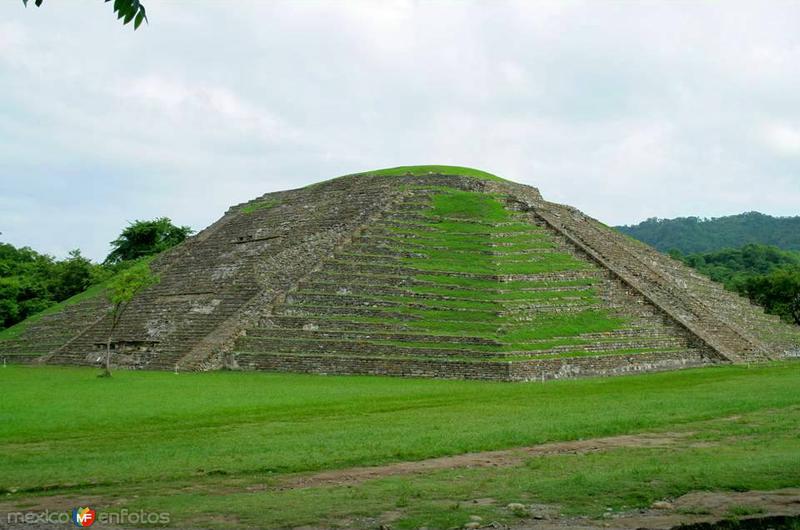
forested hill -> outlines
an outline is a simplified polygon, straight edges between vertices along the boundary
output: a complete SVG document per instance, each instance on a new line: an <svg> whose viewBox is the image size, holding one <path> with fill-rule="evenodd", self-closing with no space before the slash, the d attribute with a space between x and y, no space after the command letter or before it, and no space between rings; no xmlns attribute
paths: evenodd
<svg viewBox="0 0 800 530"><path fill-rule="evenodd" d="M677 249L685 254L689 253L708 252L728 248L738 248L751 243L771 245L788 250L800 250L800 217L774 217L756 212L750 212L737 215L706 219L695 217L686 217L671 219L662 219L652 218L636 225L616 227L617 229L662 251Z"/></svg>

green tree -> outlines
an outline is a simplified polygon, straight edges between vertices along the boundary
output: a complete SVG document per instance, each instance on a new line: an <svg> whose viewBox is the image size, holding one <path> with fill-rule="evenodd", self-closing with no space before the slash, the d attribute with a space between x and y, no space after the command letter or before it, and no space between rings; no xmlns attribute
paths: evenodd
<svg viewBox="0 0 800 530"><path fill-rule="evenodd" d="M98 281L102 275L98 270L98 266L94 264L87 258L82 255L79 249L75 249L69 253L69 258L54 264L52 292L54 299L58 301L64 300L82 292L90 286Z"/></svg>
<svg viewBox="0 0 800 530"><path fill-rule="evenodd" d="M82 256L78 250L73 250L66 259L60 261L48 255L39 253L27 247L17 248L10 244L0 243L0 329L13 325L32 315L81 292L91 285L103 280L108 273L105 269Z"/></svg>
<svg viewBox="0 0 800 530"><path fill-rule="evenodd" d="M146 288L159 282L159 277L151 272L148 260L143 260L117 274L108 283L108 295L112 305L110 312L111 322L109 330L104 371L100 376L111 377L111 347L113 335L125 311L136 295Z"/></svg>
<svg viewBox="0 0 800 530"><path fill-rule="evenodd" d="M138 29L142 22L148 22L144 5L141 4L140 0L113 0L113 5L113 9L116 14L118 19L122 19L125 26L132 21L134 22L134 30ZM34 0L34 4L38 7L42 6L43 0ZM23 4L27 6L30 0L22 0ZM107 3L112 0L103 0Z"/></svg>
<svg viewBox="0 0 800 530"><path fill-rule="evenodd" d="M716 281L723 283L727 289L735 291L762 306L768 313L778 315L785 320L800 325L800 252L783 250L779 248L765 245L750 244L739 248L729 248L718 251L685 255L677 250L670 251L669 255L674 258L680 260Z"/></svg>
<svg viewBox="0 0 800 530"><path fill-rule="evenodd" d="M182 242L193 232L189 226L175 226L168 217L162 217L151 221L135 221L125 228L117 239L111 242L112 250L106 259L104 263L112 265L159 253Z"/></svg>
<svg viewBox="0 0 800 530"><path fill-rule="evenodd" d="M765 307L767 312L778 315L786 320L800 325L800 270L779 270L769 274L750 277L744 281L742 291L755 302Z"/></svg>
<svg viewBox="0 0 800 530"><path fill-rule="evenodd" d="M17 248L9 244L0 244L0 326L5 327L10 326L55 303L52 293L54 259L50 256L40 254L27 247Z"/></svg>
<svg viewBox="0 0 800 530"><path fill-rule="evenodd" d="M800 217L774 217L756 212L708 219L695 217L668 219L651 218L636 225L616 227L622 232L651 245L664 252L677 249L684 253L691 253L717 251L726 248L737 248L750 243L770 245L786 250L800 250Z"/></svg>

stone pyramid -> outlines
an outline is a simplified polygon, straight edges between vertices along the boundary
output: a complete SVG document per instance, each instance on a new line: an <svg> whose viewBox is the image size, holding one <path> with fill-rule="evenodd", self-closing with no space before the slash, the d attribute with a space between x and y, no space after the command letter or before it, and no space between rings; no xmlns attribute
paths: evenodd
<svg viewBox="0 0 800 530"><path fill-rule="evenodd" d="M266 194L250 202L231 207L222 218L181 245L157 257L150 265L161 280L134 299L111 338L116 366L168 370L242 369L335 374L371 374L522 381L667 370L724 363L752 363L800 355L800 329L786 324L691 269L569 207L545 201L536 189L466 168L431 166L377 171L347 176L300 189ZM0 355L10 362L93 365L102 363L110 326L109 303L101 287L37 319L23 323L0 343Z"/></svg>

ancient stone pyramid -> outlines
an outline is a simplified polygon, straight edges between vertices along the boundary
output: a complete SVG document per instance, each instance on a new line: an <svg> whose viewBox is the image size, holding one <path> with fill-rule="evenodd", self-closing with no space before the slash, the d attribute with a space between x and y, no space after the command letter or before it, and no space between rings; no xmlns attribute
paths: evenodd
<svg viewBox="0 0 800 530"><path fill-rule="evenodd" d="M220 220L150 264L161 281L140 294L131 304L112 339L115 364L137 368L199 370L223 368L342 374L375 374L506 380L533 380L665 370L721 363L744 363L799 356L800 328L789 326L681 264L571 208L543 200L536 189L463 168L432 166L386 170L348 176L300 189L269 194L231 208ZM109 302L99 288L50 313L4 332L0 353L7 361L97 365L102 360L109 329Z"/></svg>

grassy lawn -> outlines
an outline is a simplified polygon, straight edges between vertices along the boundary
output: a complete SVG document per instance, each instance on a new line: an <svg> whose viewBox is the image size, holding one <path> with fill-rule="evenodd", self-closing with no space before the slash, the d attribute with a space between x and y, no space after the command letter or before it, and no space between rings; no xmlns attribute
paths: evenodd
<svg viewBox="0 0 800 530"><path fill-rule="evenodd" d="M799 486L800 468L797 453L800 448L796 433L800 426L800 409L793 407L778 411L747 413L734 420L715 420L678 425L677 431L689 435L681 443L665 448L626 447L582 454L547 455L526 459L518 465L506 467L431 471L412 476L395 476L377 479L346 487L331 486L284 490L234 492L208 496L209 485L201 486L199 492L175 492L169 497L146 494L132 504L132 509L166 510L181 522L204 522L211 514L222 515L242 526L282 527L320 524L334 526L354 525L376 528L375 521L391 517L393 529L457 528L467 523L472 515L507 524L522 523L525 515L509 511L506 507L511 502L554 505L560 514L598 516L649 506L654 500L677 497L692 491L709 489L727 491L769 490ZM757 507L747 507L747 514L758 513Z"/></svg>
<svg viewBox="0 0 800 530"><path fill-rule="evenodd" d="M399 529L424 525L435 528L464 524L471 513L502 519L505 502L558 502L565 512L596 514L606 507L639 506L660 498L702 488L742 489L800 486L800 362L751 368L732 366L618 378L523 384L357 377L338 377L232 372L200 373L118 372L112 379L100 379L92 368L10 367L0 370L0 490L15 493L6 500L55 493L102 495L118 499L116 506L170 510L175 524L202 521L206 513L229 513L231 522L280 527L400 511ZM690 432L689 441L670 449L627 448L582 455L555 455L526 460L522 465L498 468L442 470L409 477L388 477L345 488L317 487L287 490L245 491L248 484L269 484L296 473L378 464L629 433L666 430ZM470 506L469 499L495 498L493 505Z"/></svg>

